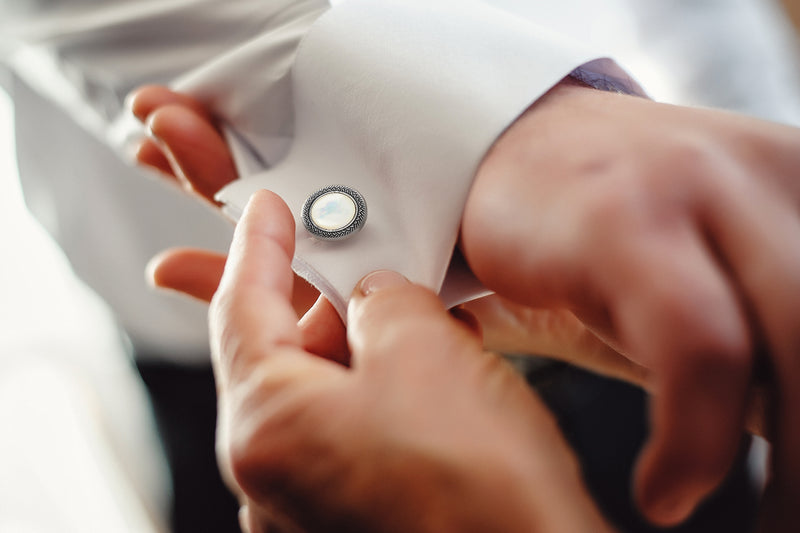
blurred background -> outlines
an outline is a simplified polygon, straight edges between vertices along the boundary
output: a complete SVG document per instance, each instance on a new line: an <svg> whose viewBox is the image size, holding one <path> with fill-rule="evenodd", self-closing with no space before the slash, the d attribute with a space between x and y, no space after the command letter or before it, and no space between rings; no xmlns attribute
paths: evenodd
<svg viewBox="0 0 800 533"><path fill-rule="evenodd" d="M8 94L0 89L0 259L0 532L137 532L168 531L171 527L173 484L149 396L135 364L132 345L107 304L77 278L67 258L25 206L19 182L15 154L14 108ZM628 15L607 28L626 28L617 57L655 98L676 103L721 107L800 126L800 49L795 31L800 25L800 0L619 0ZM570 418L597 398L590 393L564 396L563 391L579 387L605 394L607 382L577 373L543 372L529 367L531 379L551 402L564 411L562 424L573 424L574 436L589 450L599 438L596 434L582 435L583 428ZM632 390L608 395L625 404ZM223 531L209 522L194 531ZM0 70L4 88L14 85L6 73ZM758 478L758 456L750 473ZM213 451L203 457L213 461ZM47 129L47 122L35 126Z"/></svg>
<svg viewBox="0 0 800 533"><path fill-rule="evenodd" d="M0 241L3 251L0 263L0 458L0 532L31 532L148 531L167 530L162 518L168 515L169 489L167 465L157 435L146 391L132 362L129 346L106 304L75 277L65 256L25 207L16 170L12 105L6 92L0 91Z"/></svg>

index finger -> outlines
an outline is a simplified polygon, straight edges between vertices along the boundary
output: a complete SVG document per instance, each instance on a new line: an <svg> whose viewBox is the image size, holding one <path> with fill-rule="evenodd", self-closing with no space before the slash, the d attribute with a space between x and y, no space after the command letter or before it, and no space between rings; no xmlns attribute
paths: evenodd
<svg viewBox="0 0 800 533"><path fill-rule="evenodd" d="M227 263L217 292L212 300L209 315L211 347L221 377L225 382L233 375L247 372L267 354L274 353L277 348L292 347L301 351L302 339L297 323L297 317L291 302L293 282L291 263L294 252L294 219L289 209L279 196L265 190L253 194L235 231Z"/></svg>

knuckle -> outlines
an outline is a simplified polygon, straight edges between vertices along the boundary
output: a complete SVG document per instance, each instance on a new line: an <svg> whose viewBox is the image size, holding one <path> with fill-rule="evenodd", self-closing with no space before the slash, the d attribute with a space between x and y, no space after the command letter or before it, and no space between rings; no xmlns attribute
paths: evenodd
<svg viewBox="0 0 800 533"><path fill-rule="evenodd" d="M606 170L589 197L590 219L600 224L617 221L619 225L641 224L650 221L664 221L671 215L684 212L687 206L696 199L697 193L705 187L715 187L719 176L720 161L716 151L706 142L698 138L682 138L669 141L663 146L628 162L611 166Z"/></svg>
<svg viewBox="0 0 800 533"><path fill-rule="evenodd" d="M236 482L247 494L255 497L288 492L293 478L311 448L318 452L315 436L323 427L324 419L315 405L326 405L330 402L316 402L307 394L296 395L265 401L265 393L256 385L257 393L249 395L235 407L228 431L227 463Z"/></svg>
<svg viewBox="0 0 800 533"><path fill-rule="evenodd" d="M724 152L702 138L683 137L674 141L660 154L652 167L654 171L648 174L649 178L645 185L655 201L662 205L675 205L686 206L694 203L700 193L711 194L729 185L730 164L725 160Z"/></svg>
<svg viewBox="0 0 800 533"><path fill-rule="evenodd" d="M736 299L722 287L709 287L694 279L680 276L665 276L671 283L651 283L641 303L645 307L637 306L635 311L650 314L648 321L657 324L657 343L669 353L664 356L681 358L679 366L668 363L671 368L681 367L685 373L712 372L731 372L740 373L752 363L754 347L751 326Z"/></svg>
<svg viewBox="0 0 800 533"><path fill-rule="evenodd" d="M617 240L621 231L641 227L643 222L652 211L645 205L646 195L641 193L641 184L632 182L628 176L616 176L604 182L598 182L591 187L587 187L582 198L579 222L579 234L592 240L600 239L610 242Z"/></svg>
<svg viewBox="0 0 800 533"><path fill-rule="evenodd" d="M672 331L681 331L683 356L687 362L687 371L694 373L710 372L712 376L730 373L741 373L751 365L753 354L752 342L745 325L735 320L718 320L714 317L699 316L695 309L684 304L673 304L672 308L666 311L667 321L677 325Z"/></svg>
<svg viewBox="0 0 800 533"><path fill-rule="evenodd" d="M751 365L751 351L749 345L744 336L738 335L723 334L716 332L709 332L696 339L689 353L694 359L692 366L695 372L713 372L715 376L720 377L730 373L740 374Z"/></svg>
<svg viewBox="0 0 800 533"><path fill-rule="evenodd" d="M278 446L271 439L257 439L261 432L247 437L241 436L231 442L228 452L228 461L233 478L239 487L247 494L254 497L269 491L286 483L289 476L285 460L287 451Z"/></svg>
<svg viewBox="0 0 800 533"><path fill-rule="evenodd" d="M709 169L717 164L717 156L711 145L701 137L694 137L683 136L671 140L661 155L663 166L669 169L676 174L680 175L687 174L692 174L698 171L704 171Z"/></svg>

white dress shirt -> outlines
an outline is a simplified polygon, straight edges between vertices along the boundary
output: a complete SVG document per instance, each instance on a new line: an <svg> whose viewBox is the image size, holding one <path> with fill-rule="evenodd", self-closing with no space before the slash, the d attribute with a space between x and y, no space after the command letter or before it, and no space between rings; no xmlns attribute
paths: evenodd
<svg viewBox="0 0 800 533"><path fill-rule="evenodd" d="M626 91L638 91L618 66L607 60L588 63L604 54L534 23L535 12L515 15L512 3L465 0L346 1L330 10L320 1L207 1L161 0L157 2L116 1L45 11L12 26L9 62L18 78L59 106L102 141L119 148L129 120L119 106L126 91L143 82L167 82L204 100L224 121L244 179L220 194L233 217L256 188L267 187L279 193L298 217L296 271L324 292L344 316L347 298L359 277L377 268L393 269L437 291L441 290L456 240L462 207L478 164L497 136L536 99L573 70L582 66L587 79L614 79L612 84ZM130 232L109 231L106 219L157 220L157 226L173 232L180 220L169 206L154 214L152 203L129 191L120 198L107 170L81 168L82 185L57 166L47 168L47 161L20 164L26 189L41 188L41 175L48 175L49 189L62 189L56 196L71 198L72 209L104 211L102 217L82 223L81 250L70 255L77 268L117 310L136 343L148 342L147 330L174 322L160 319L163 307L149 314L126 312L142 297L123 292L108 272L91 272L95 268L108 268L85 252L89 241L104 251L137 246ZM364 230L349 239L329 243L309 236L299 218L303 201L318 188L339 184L355 188L365 197L370 212ZM447 303L458 303L480 292L480 286L463 286L455 280L470 280L461 271L445 287ZM42 144L39 124L20 128L20 141ZM159 338L175 338L171 351L186 351L179 329L159 332ZM114 273L143 265L117 252ZM212 232L207 219L202 226L188 224L189 233ZM69 235L57 233L69 254ZM187 235L182 244L197 243L197 235ZM26 182L35 173L37 185ZM26 96L14 96L20 106Z"/></svg>
<svg viewBox="0 0 800 533"><path fill-rule="evenodd" d="M143 83L164 83L189 92L208 104L223 120L243 178L222 194L233 217L255 187L268 187L282 194L298 218L297 270L325 292L341 311L355 281L372 268L391 268L437 290L451 303L469 296L475 286L461 287L454 276L443 286L464 199L479 160L500 132L525 108L562 77L581 66L583 76L635 93L638 89L612 61L591 61L609 55L622 59L655 96L681 94L681 81L662 69L676 58L666 53L665 36L647 27L649 12L703 12L645 0L565 0L557 4L541 0L423 0L343 1L331 9L321 0L73 0L46 4L30 0L6 5L0 24L0 53L9 69L16 111L20 176L31 208L64 248L78 274L111 304L141 354L167 354L169 358L189 360L206 350L204 307L145 290L142 272L148 258L169 245L196 245L225 250L231 227L215 213L121 162L132 119L122 108L126 92ZM316 188L333 184L350 185L365 196L369 212L364 229L347 241L327 242L311 238L300 222L300 205ZM720 26L714 50L745 40L738 32L739 12L756 25L747 42L767 43L757 52L773 54L780 46L765 37L776 33L752 13L763 13L759 0L737 0L735 11L722 2L708 3L708 12L728 14L728 26ZM643 51L668 59L647 63ZM660 38L653 45L642 32L643 27Z"/></svg>

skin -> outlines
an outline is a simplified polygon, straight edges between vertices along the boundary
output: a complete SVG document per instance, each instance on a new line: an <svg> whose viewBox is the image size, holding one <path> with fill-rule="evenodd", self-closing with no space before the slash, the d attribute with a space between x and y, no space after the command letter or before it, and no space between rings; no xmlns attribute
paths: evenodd
<svg viewBox="0 0 800 533"><path fill-rule="evenodd" d="M202 201L214 204L213 196L222 187L238 177L225 142L202 104L186 95L175 93L161 86L147 86L139 89L130 96L128 104L134 114L147 126L148 136L141 141L137 156L140 163L156 171ZM594 371L641 385L646 385L646 370L618 353L598 338L567 310L538 309L520 305L500 296L494 296L468 303L464 308L477 317L482 327L488 349L506 352L543 354L580 365ZM150 278L155 286L178 290L208 302L215 290L225 262L225 256L202 250L178 248L164 252L150 262ZM318 323L326 323L328 330L337 329L335 346L345 360L344 326L334 319L335 311L324 298L318 300L320 294L301 278L295 277L293 302L304 329L315 330ZM212 164L197 164L197 153L216 154Z"/></svg>
<svg viewBox="0 0 800 533"><path fill-rule="evenodd" d="M797 523L793 508L800 499L800 397L800 218L800 130L718 111L682 108L563 83L531 108L497 142L480 167L462 219L462 251L474 272L487 286L525 306L567 308L611 346L650 372L654 394L651 410L653 432L639 460L635 482L637 502L650 519L663 525L682 521L725 476L737 451L752 388L769 368L773 426L767 429L775 447L768 509L776 531L795 531ZM522 234L506 228L524 228Z"/></svg>
<svg viewBox="0 0 800 533"><path fill-rule="evenodd" d="M637 98L600 92L564 81L536 103L500 137L479 168L462 222L460 248L478 278L501 295L471 304L491 347L548 354L643 385L653 393L652 416L653 432L636 469L635 490L640 509L654 522L665 525L681 522L727 473L744 428L758 426L775 445L771 480L762 516L772 532L795 530L794 502L800 501L800 429L800 394L791 387L800 380L798 309L800 305L800 226L797 214L800 134L798 130L721 112L668 106ZM133 112L150 126L151 137L143 142L139 160L165 172L208 200L217 188L236 176L232 164L199 166L192 162L198 146L210 153L227 152L211 120L184 96L151 87L140 90L132 100ZM329 341L344 362L348 358L328 303L321 301L300 322L312 331L327 323ZM161 262L154 267L155 284L168 287L182 284L181 275ZM185 261L198 260L197 251L183 251ZM207 258L209 265L225 258Z"/></svg>
<svg viewBox="0 0 800 533"><path fill-rule="evenodd" d="M382 270L363 279L350 302L347 336L352 355L348 368L307 350L292 304L294 227L292 214L278 196L262 190L253 197L237 228L222 280L210 306L211 345L219 392L218 454L232 488L239 493L243 504L241 520L245 529L255 533L277 526L284 531L413 532L598 532L611 531L583 489L577 465L549 412L522 380L500 357L484 351L477 332L449 314L432 291L413 285L398 274Z"/></svg>

